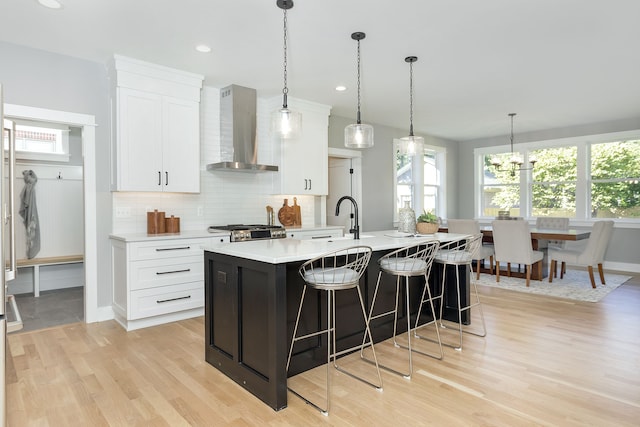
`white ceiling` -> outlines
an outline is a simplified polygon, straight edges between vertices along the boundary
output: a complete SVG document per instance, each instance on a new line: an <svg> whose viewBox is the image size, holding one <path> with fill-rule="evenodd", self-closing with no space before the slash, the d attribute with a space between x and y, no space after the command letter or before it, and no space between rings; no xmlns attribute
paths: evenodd
<svg viewBox="0 0 640 427"><path fill-rule="evenodd" d="M409 129L409 66L403 59L411 54L420 57L414 65L414 131L460 141L509 133L508 113L516 111L515 133L640 117L640 66L638 22L640 11L639 0L394 0L295 0L295 6L288 13L290 39L288 84L291 96L331 105L333 115L355 118L356 101L356 42L349 37L356 30L368 34L362 42L362 121ZM34 0L0 0L3 18L0 27L0 40L104 63L115 53L205 75L206 86L222 87L232 83L256 88L260 97L278 96L282 89L283 11L276 6L276 0L61 0L65 6L60 10L44 9ZM212 46L211 54L197 53L193 47L201 42ZM340 83L350 88L340 94L333 89Z"/></svg>

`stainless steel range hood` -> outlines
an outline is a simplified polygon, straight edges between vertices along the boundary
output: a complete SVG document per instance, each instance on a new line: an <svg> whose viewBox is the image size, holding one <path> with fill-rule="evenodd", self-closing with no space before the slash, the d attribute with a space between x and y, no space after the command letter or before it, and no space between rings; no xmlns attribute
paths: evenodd
<svg viewBox="0 0 640 427"><path fill-rule="evenodd" d="M221 89L220 94L220 106L221 162L206 165L208 171L230 171L251 172L278 171L278 166L257 164L256 112L257 97L256 90L236 85L231 85Z"/></svg>

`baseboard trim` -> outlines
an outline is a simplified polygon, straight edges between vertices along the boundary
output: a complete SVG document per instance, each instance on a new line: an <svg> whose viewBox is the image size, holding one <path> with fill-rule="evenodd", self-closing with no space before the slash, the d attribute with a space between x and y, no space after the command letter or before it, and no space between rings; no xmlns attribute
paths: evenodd
<svg viewBox="0 0 640 427"><path fill-rule="evenodd" d="M632 263L606 262L606 260L603 266L605 270L613 270L626 273L640 273L640 264Z"/></svg>

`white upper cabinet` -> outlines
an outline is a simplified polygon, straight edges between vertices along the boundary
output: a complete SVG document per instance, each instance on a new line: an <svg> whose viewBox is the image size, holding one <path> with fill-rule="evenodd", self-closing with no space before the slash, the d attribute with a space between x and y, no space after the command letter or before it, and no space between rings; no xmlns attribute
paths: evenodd
<svg viewBox="0 0 640 427"><path fill-rule="evenodd" d="M113 106L114 127L112 188L117 191L184 192L200 192L200 135L199 131L200 111L200 89L202 85L202 76L122 57L115 56L112 79L112 88L115 95Z"/></svg>
<svg viewBox="0 0 640 427"><path fill-rule="evenodd" d="M328 125L330 110L329 106L288 97L288 107L302 114L302 130L301 135L298 139L288 140L280 140L278 136L272 135L274 147L276 152L275 160L280 162L278 176L274 181L273 194L328 195ZM281 107L282 96L269 101L271 112Z"/></svg>

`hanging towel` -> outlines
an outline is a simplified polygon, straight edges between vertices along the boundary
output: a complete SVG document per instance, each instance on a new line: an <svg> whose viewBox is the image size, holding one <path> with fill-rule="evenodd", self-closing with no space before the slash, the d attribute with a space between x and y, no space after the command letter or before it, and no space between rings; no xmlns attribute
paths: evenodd
<svg viewBox="0 0 640 427"><path fill-rule="evenodd" d="M40 249L40 235L38 215L36 203L35 185L37 181L37 177L32 170L23 170L23 176L25 184L20 194L21 204L19 211L20 215L23 219L26 231L26 238L27 258L30 259L36 256Z"/></svg>

